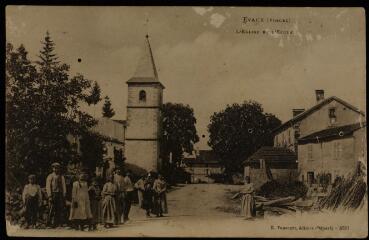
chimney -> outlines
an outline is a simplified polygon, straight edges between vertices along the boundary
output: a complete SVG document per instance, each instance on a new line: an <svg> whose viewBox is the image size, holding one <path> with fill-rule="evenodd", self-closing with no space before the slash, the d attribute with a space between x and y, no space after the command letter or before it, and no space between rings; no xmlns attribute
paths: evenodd
<svg viewBox="0 0 369 240"><path fill-rule="evenodd" d="M306 110L304 109L292 109L293 117L294 117L300 114Z"/></svg>
<svg viewBox="0 0 369 240"><path fill-rule="evenodd" d="M320 101L324 100L324 90L320 90L322 89L318 90L315 90L316 95L316 99L317 103L322 102Z"/></svg>

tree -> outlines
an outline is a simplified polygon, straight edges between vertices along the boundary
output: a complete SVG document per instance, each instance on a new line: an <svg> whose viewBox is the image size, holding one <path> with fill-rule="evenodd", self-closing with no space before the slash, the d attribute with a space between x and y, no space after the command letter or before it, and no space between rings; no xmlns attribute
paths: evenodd
<svg viewBox="0 0 369 240"><path fill-rule="evenodd" d="M85 99L88 105L92 105L91 104L95 105L99 102L101 101L101 91L100 87L96 81L95 81L92 89L89 96L86 96L86 99Z"/></svg>
<svg viewBox="0 0 369 240"><path fill-rule="evenodd" d="M6 67L7 99L6 123L7 131L7 162L10 166L11 174L24 174L32 173L37 174L43 181L50 168L50 164L55 161L59 161L64 167L75 155L68 139L68 135L78 136L89 131L96 122L91 116L80 110L79 103L86 100L91 87L91 81L86 79L80 74L69 78L69 65L60 62L54 51L55 45L47 31L38 60L34 66L28 59L26 49L21 45L15 52L11 44L7 45Z"/></svg>
<svg viewBox="0 0 369 240"><path fill-rule="evenodd" d="M183 152L192 153L194 144L200 140L197 134L195 125L196 121L193 110L190 106L181 104L173 103L165 103L162 108L162 130L163 134L161 144L161 156L163 160L163 167L165 172L174 172L170 171L176 168L177 164L182 158ZM172 156L172 162L169 161L170 153Z"/></svg>
<svg viewBox="0 0 369 240"><path fill-rule="evenodd" d="M209 145L221 159L228 173L233 172L242 172L242 162L262 146L273 146L273 139L272 130L280 125L281 121L272 114L268 113L264 113L261 104L254 101L248 101L240 104L227 105L226 109L215 113L211 116L210 123L208 126L209 138Z"/></svg>
<svg viewBox="0 0 369 240"><path fill-rule="evenodd" d="M35 126L36 113L33 110L34 96L35 98L34 89L35 87L33 82L37 75L36 69L27 58L27 54L28 54L23 45L15 50L12 44L8 43L6 47L6 133L6 163L7 183L17 184L19 185L26 176L24 171L21 170L28 166L24 160L28 155L29 152L27 147L31 142L27 136L31 135ZM32 165L32 161L28 164Z"/></svg>
<svg viewBox="0 0 369 240"><path fill-rule="evenodd" d="M108 96L107 97L106 95L105 100L103 107L103 117L112 118L115 114L115 113L112 107L110 106L112 105L110 100Z"/></svg>
<svg viewBox="0 0 369 240"><path fill-rule="evenodd" d="M80 144L81 158L80 158L83 168L88 169L90 173L91 172L95 172L96 166L102 165L103 161L104 148L104 144L103 137L100 135L96 133L92 132L86 132L81 136L80 140Z"/></svg>

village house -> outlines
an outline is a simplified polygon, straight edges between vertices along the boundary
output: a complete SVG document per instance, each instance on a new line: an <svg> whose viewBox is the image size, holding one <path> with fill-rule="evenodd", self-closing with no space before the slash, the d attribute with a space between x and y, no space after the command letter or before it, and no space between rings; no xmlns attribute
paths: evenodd
<svg viewBox="0 0 369 240"><path fill-rule="evenodd" d="M122 120L115 120L108 118L104 117L99 119L98 118L98 123L94 126L92 130L102 136L104 141L104 154L103 158L105 167L103 169L102 167L98 168L96 173L99 177L103 174L103 170L109 174L113 170L117 164L123 163L124 159L125 151L125 140L126 126L126 121Z"/></svg>
<svg viewBox="0 0 369 240"><path fill-rule="evenodd" d="M281 183L285 182L289 182L295 180L298 174L297 169L297 158L296 153L291 150L287 148L281 147L263 146L257 151L247 159L243 162L244 170L244 176L248 176L256 188L260 187L264 182L275 180Z"/></svg>
<svg viewBox="0 0 369 240"><path fill-rule="evenodd" d="M343 126L325 129L308 135L298 139L298 150L299 162L298 166L299 170L299 180L305 183L309 186L320 183L320 176L326 175L328 179L326 184L331 184L337 176L346 176L352 173L361 157L365 159L366 153L366 122L360 123L362 122Z"/></svg>
<svg viewBox="0 0 369 240"><path fill-rule="evenodd" d="M98 176L102 176L103 172L104 171L109 173L114 169L117 163L123 163L124 159L125 151L125 143L126 121L122 120L115 120L104 117L97 119L97 124L90 130L98 134L103 138L104 148L104 153L103 157L104 167L100 166L97 167L96 174ZM68 140L76 150L77 154L81 154L80 145L80 137L69 134L67 137ZM79 163L70 163L68 167L70 169L74 169L79 167Z"/></svg>
<svg viewBox="0 0 369 240"><path fill-rule="evenodd" d="M297 139L308 135L328 128L332 128L365 121L365 114L354 106L337 97L334 96L324 99L324 90L315 90L316 96L316 104L312 107L306 110L302 109L293 109L293 117L274 130L274 147L286 147L297 153L297 148L298 144Z"/></svg>
<svg viewBox="0 0 369 240"><path fill-rule="evenodd" d="M307 110L299 108L293 109L293 117L274 130L274 147L263 147L255 153L244 162L244 174L251 177L253 181L257 183L268 180L267 176L264 173L263 167L271 169L269 179L283 181L292 176L301 181L310 184L317 181L317 174L324 171L330 174L332 179L338 175L343 175L353 170L358 157L366 146L363 142L366 137L365 131L363 129L365 125L365 114L352 105L337 97L334 96L324 99L324 90L316 90L316 104ZM257 172L263 173L261 177ZM339 163L337 159L343 159ZM297 160L297 164L293 162Z"/></svg>
<svg viewBox="0 0 369 240"><path fill-rule="evenodd" d="M293 109L293 118L283 124L274 130L274 146L287 148L296 153L298 161L299 180L305 183L310 184L317 182L318 174L326 172L331 179L338 175L344 175L352 171L358 159L357 154L361 153L365 144L360 144L366 136L364 129L365 123L365 114L354 106L337 97L333 96L326 99L324 97L324 90L315 90L317 104L305 111L304 109Z"/></svg>
<svg viewBox="0 0 369 240"><path fill-rule="evenodd" d="M202 182L211 183L215 181L210 175L217 174L222 174L224 171L224 166L220 162L220 160L212 150L200 150L195 152L195 154L190 156L184 157L182 164L186 172L188 172L191 176L191 182L194 183Z"/></svg>

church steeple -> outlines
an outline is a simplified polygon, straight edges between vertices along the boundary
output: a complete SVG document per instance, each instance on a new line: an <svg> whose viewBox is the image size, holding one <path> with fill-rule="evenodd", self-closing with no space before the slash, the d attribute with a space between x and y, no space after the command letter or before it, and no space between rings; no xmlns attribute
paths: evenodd
<svg viewBox="0 0 369 240"><path fill-rule="evenodd" d="M127 81L128 86L127 103L127 128L125 142L125 155L127 163L133 164L148 171L150 170L159 171L162 166L160 155L160 141L162 134L162 118L161 109L163 102L163 93L164 87L159 81L150 43L148 35L146 36L143 54L139 61L135 72L132 78Z"/></svg>
<svg viewBox="0 0 369 240"><path fill-rule="evenodd" d="M135 73L134 74L131 79L128 80L127 83L136 83L149 82L153 83L155 82L159 83L158 75L153 55L150 43L148 33L145 37L145 39L144 50L142 55L138 62Z"/></svg>

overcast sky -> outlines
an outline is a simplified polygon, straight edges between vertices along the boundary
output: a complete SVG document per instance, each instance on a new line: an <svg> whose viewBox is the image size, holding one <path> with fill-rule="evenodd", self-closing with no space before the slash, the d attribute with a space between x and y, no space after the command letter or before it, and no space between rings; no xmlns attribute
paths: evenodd
<svg viewBox="0 0 369 240"><path fill-rule="evenodd" d="M108 95L116 112L115 119L126 119L127 88L126 81L132 76L143 49L145 36L148 31L160 81L165 85L164 102L174 102L188 104L193 107L197 121L197 128L199 136L205 135L197 146L201 149L207 148L209 118L214 112L224 109L227 104L238 103L251 99L260 102L266 111L274 114L283 121L287 121L292 115L292 108L310 108L315 102L314 89L324 89L327 97L334 95L343 99L365 111L365 60L365 17L363 9L353 8L293 8L189 7L52 7L30 6L8 6L6 10L6 40L17 46L23 42L31 59L36 60L45 32L49 31L56 45L56 51L61 60L71 65L71 73L82 73L86 78L97 81L101 86L103 96ZM240 29L249 30L271 30L276 29L293 31L293 35L275 34L240 34L235 32ZM86 109L96 117L100 117L102 102L98 106ZM262 23L242 23L243 17L265 19ZM287 19L287 23L266 22L267 18L280 19ZM150 22L145 26L146 18Z"/></svg>

